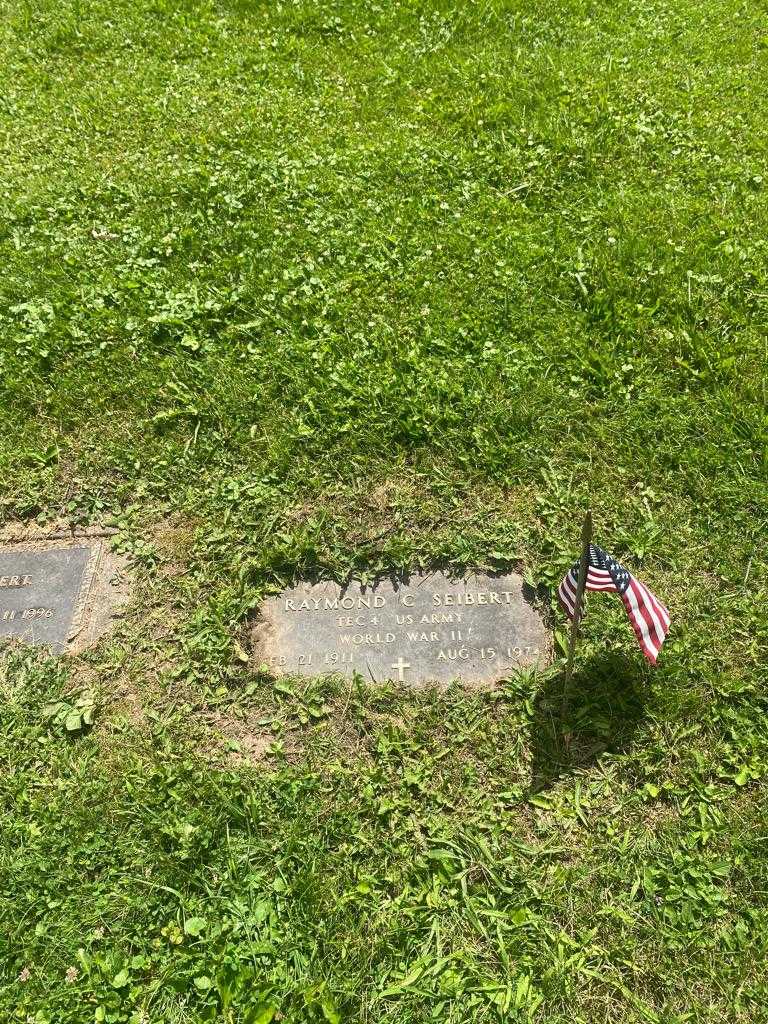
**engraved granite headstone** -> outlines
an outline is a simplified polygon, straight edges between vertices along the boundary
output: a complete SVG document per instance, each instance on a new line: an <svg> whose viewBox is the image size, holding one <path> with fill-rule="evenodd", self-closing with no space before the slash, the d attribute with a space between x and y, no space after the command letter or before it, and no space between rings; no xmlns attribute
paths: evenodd
<svg viewBox="0 0 768 1024"><path fill-rule="evenodd" d="M519 575L471 574L456 580L441 573L415 575L398 580L385 579L368 588L354 582L342 587L335 583L301 584L265 601L253 626L254 664L266 664L274 674L320 675L334 673L350 677L356 672L372 681L393 680L412 685L459 680L473 684L490 684L525 666L546 664L550 654L550 636L532 601L532 594Z"/></svg>
<svg viewBox="0 0 768 1024"><path fill-rule="evenodd" d="M26 643L48 645L56 652L81 648L101 633L118 610L123 597L114 575L117 565L113 558L104 554L102 544L95 540L84 543L72 542L62 543L39 541L28 546L10 544L0 549L0 638L16 638Z"/></svg>

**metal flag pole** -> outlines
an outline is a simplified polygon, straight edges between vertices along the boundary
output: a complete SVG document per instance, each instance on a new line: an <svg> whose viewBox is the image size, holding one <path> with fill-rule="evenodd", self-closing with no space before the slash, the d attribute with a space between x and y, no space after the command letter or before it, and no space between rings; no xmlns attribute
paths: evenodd
<svg viewBox="0 0 768 1024"><path fill-rule="evenodd" d="M586 583L589 560L589 548L592 538L592 520L591 511L588 510L585 516L581 536L581 552L579 568L579 574L575 602L574 614L571 623L566 667L564 681L564 701L565 699L565 688L570 680L572 673L575 649L578 633L578 629L582 616L583 599Z"/></svg>

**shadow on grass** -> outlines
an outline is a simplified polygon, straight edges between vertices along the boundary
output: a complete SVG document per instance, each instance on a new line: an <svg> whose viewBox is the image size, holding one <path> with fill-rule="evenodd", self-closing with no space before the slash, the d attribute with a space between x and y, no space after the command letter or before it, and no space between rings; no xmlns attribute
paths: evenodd
<svg viewBox="0 0 768 1024"><path fill-rule="evenodd" d="M646 685L643 669L636 662L617 654L603 654L592 657L573 673L564 703L563 698L564 675L560 673L547 681L536 697L531 736L533 756L531 771L530 793L535 794L547 789L561 777L577 769L592 766L604 752L620 753L629 749L637 726L644 716Z"/></svg>

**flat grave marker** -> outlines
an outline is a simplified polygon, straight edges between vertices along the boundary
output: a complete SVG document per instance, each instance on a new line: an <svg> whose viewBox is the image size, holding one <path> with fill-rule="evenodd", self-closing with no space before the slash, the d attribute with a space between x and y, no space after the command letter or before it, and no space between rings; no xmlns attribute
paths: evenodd
<svg viewBox="0 0 768 1024"><path fill-rule="evenodd" d="M104 631L125 595L118 587L111 585L116 563L97 540L64 542L42 541L28 544L5 544L0 547L0 640L14 638L33 645L45 644L58 653L82 647Z"/></svg>
<svg viewBox="0 0 768 1024"><path fill-rule="evenodd" d="M267 666L275 675L317 676L334 673L351 678L355 672L372 681L394 680L410 686L458 681L487 686L521 668L536 665L543 667L550 659L551 637L532 601L533 594L518 574L499 575L476 572L457 580L438 572L377 581L373 586L303 583L263 602L252 631L254 664Z"/></svg>

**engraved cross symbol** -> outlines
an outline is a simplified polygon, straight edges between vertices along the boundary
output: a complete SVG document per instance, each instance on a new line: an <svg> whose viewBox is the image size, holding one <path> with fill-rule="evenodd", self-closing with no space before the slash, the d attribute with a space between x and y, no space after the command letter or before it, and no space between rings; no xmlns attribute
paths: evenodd
<svg viewBox="0 0 768 1024"><path fill-rule="evenodd" d="M398 673L398 681L404 681L404 670L410 668L410 663L404 661L402 654L396 663L391 664L390 668L397 669Z"/></svg>

